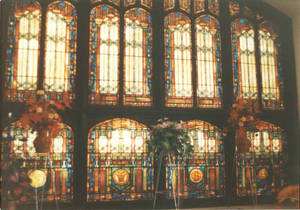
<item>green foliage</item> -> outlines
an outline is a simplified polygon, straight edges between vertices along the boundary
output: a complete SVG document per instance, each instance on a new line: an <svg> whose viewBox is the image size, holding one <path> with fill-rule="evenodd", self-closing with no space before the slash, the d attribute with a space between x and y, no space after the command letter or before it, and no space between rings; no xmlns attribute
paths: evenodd
<svg viewBox="0 0 300 210"><path fill-rule="evenodd" d="M151 156L154 156L157 160L160 154L166 155L170 155L175 156L176 159L186 161L189 157L190 153L193 151L193 147L191 144L190 139L186 131L183 127L183 122L172 122L165 119L163 120L159 120L157 125L153 126L151 139L147 142L148 146L148 150Z"/></svg>

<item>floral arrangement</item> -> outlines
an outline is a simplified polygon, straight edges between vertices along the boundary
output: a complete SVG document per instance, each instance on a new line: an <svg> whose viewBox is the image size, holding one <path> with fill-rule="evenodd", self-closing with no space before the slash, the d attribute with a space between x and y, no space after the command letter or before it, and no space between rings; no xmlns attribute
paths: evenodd
<svg viewBox="0 0 300 210"><path fill-rule="evenodd" d="M19 200L29 188L29 185L31 181L27 174L26 169L22 168L22 164L23 160L21 159L11 158L7 160L1 160L1 169L2 181L1 185L2 189L2 195L5 199L10 201Z"/></svg>
<svg viewBox="0 0 300 210"><path fill-rule="evenodd" d="M248 152L251 145L250 141L247 138L247 131L253 131L257 130L257 126L259 126L259 120L257 116L260 113L258 103L254 101L251 99L246 100L238 99L236 103L233 104L229 112L229 117L227 121L228 126L224 128L224 136L225 134L226 136L229 131L235 131L235 141L237 148L239 152Z"/></svg>
<svg viewBox="0 0 300 210"><path fill-rule="evenodd" d="M51 144L51 139L56 137L61 130L62 126L62 118L58 112L71 107L68 101L64 100L58 101L47 100L43 100L41 96L44 94L44 91L40 90L36 92L40 99L37 100L33 97L29 98L25 105L25 112L21 115L20 122L22 126L29 129L33 132L37 131L37 140L35 140L34 145L36 148L37 152L41 152L48 147L49 149L49 144ZM40 149L37 147L43 147ZM47 143L43 145L42 143Z"/></svg>
<svg viewBox="0 0 300 210"><path fill-rule="evenodd" d="M158 120L158 125L153 126L151 139L147 142L149 151L151 156L154 156L157 160L160 155L169 154L176 157L177 159L181 157L184 161L192 151L192 146L189 138L186 131L183 127L183 122L176 122L170 121L166 118L163 120Z"/></svg>

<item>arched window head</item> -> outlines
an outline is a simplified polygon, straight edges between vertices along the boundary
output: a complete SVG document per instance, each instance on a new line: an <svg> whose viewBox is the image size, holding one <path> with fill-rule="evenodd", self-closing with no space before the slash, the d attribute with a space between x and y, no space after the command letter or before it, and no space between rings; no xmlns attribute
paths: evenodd
<svg viewBox="0 0 300 210"><path fill-rule="evenodd" d="M253 26L249 22L247 19L237 19L233 22L231 26L232 38L233 62L234 78L233 77L234 83L234 94L235 98L250 99L257 99L258 94L257 85L257 79L256 66L255 55L254 32Z"/></svg>
<svg viewBox="0 0 300 210"><path fill-rule="evenodd" d="M197 66L197 103L198 107L205 108L212 108L221 107L222 95L222 75L221 52L220 26L217 20L210 16L201 16L195 20L195 31L197 58L196 62Z"/></svg>
<svg viewBox="0 0 300 210"><path fill-rule="evenodd" d="M134 9L126 12L125 15L125 36L124 43L125 41L124 70L124 105L149 106L152 104L151 90L152 62L152 24L151 17L149 13L142 9Z"/></svg>
<svg viewBox="0 0 300 210"><path fill-rule="evenodd" d="M283 69L281 65L280 58L280 45L279 41L278 34L275 27L269 22L264 22L260 24L259 31L259 38L260 58L262 86L262 104L265 109L283 109Z"/></svg>
<svg viewBox="0 0 300 210"><path fill-rule="evenodd" d="M31 180L30 187L26 193L20 197L20 202L33 203L36 199L36 190L39 191L37 199L40 201L44 201L53 202L57 199L63 202L70 202L73 198L73 157L74 139L72 130L67 124L62 124L62 129L54 139L52 139L53 143L48 154L44 153L36 153L34 145L34 142L37 137L37 131L32 132L32 129L25 129L18 121L6 127L3 132L2 154L4 159L13 157L17 158L22 158L22 166ZM4 140L10 140L8 143Z"/></svg>
<svg viewBox="0 0 300 210"><path fill-rule="evenodd" d="M165 102L167 107L192 107L193 105L192 71L191 52L192 47L191 38L191 26L189 18L180 13L171 13L166 17L164 22L165 48Z"/></svg>
<svg viewBox="0 0 300 210"><path fill-rule="evenodd" d="M5 79L6 95L9 100L14 101L24 101L33 91L37 89L39 57L40 41L41 19L41 8L38 2L32 3L25 3L16 8L14 14L9 17L8 40L9 44L7 53L7 69L5 75Z"/></svg>
<svg viewBox="0 0 300 210"><path fill-rule="evenodd" d="M277 193L286 183L286 180L284 176L284 169L287 158L287 141L282 129L272 124L261 121L257 121L257 131L247 131L247 140L250 141L250 148L248 153L240 153L236 152L236 171L237 185L236 192L239 197L253 194L258 195L269 195Z"/></svg>
<svg viewBox="0 0 300 210"><path fill-rule="evenodd" d="M64 1L57 1L50 4L47 9L46 20L45 63L44 88L46 92L46 98L49 99L60 100L64 99L73 100L75 96L75 86L76 64L76 51L77 29L77 11L73 5Z"/></svg>
<svg viewBox="0 0 300 210"><path fill-rule="evenodd" d="M220 129L206 122L198 120L192 120L184 123L183 125L189 136L194 147L194 151L191 155L191 157L184 166L178 166L178 163L172 162L167 163L166 173L168 197L173 197L172 183L175 187L177 193L177 191L185 198L189 198L193 197L200 198L219 197L223 197L225 192L225 171L223 138Z"/></svg>
<svg viewBox="0 0 300 210"><path fill-rule="evenodd" d="M89 84L90 90L89 99L90 103L95 104L102 104L113 105L117 104L118 99L119 95L119 54L119 15L117 10L112 7L105 5L100 5L92 9L90 16L90 69Z"/></svg>
<svg viewBox="0 0 300 210"><path fill-rule="evenodd" d="M108 201L127 200L148 199L152 199L153 183L153 163L151 158L147 156L146 140L150 138L150 131L146 126L138 122L129 119L121 118L116 118L98 124L91 128L88 135L88 158L87 181L87 201Z"/></svg>

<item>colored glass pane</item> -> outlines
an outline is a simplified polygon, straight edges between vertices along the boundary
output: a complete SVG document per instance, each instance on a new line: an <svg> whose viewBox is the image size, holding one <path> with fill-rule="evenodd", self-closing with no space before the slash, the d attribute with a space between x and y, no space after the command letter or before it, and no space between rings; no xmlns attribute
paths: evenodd
<svg viewBox="0 0 300 210"><path fill-rule="evenodd" d="M31 93L31 91L37 89L38 69L39 52L40 44L41 12L40 5L36 2L28 5L24 4L23 7L17 8L13 15L12 14L9 18L8 37L7 66L5 85L6 89L6 96L9 100L16 101L24 101Z"/></svg>
<svg viewBox="0 0 300 210"><path fill-rule="evenodd" d="M29 175L32 179L31 186L33 187L27 189L26 193L20 198L20 202L33 203L38 199L38 201L53 201L58 200L63 202L67 202L73 200L73 133L70 127L64 124L63 124L61 132L53 139L53 143L48 154L44 153L35 153L34 141L37 136L36 131L32 133L31 129L25 129L16 122L5 128L3 134L3 139L13 139L7 144L2 144L2 153L4 159L13 156L17 158L21 158L23 168L27 170ZM37 185L42 179L41 175L45 176L41 186ZM38 190L38 194L36 196L36 189ZM38 176L34 175L32 174L37 174Z"/></svg>
<svg viewBox="0 0 300 210"><path fill-rule="evenodd" d="M205 9L205 0L194 0L194 13L199 13L204 11Z"/></svg>
<svg viewBox="0 0 300 210"><path fill-rule="evenodd" d="M219 7L219 0L207 0L208 2L208 10L215 15L216 15L218 16L220 12Z"/></svg>
<svg viewBox="0 0 300 210"><path fill-rule="evenodd" d="M233 16L238 14L240 9L240 1L238 0L230 0L229 3L230 15Z"/></svg>
<svg viewBox="0 0 300 210"><path fill-rule="evenodd" d="M202 16L197 18L195 22L195 32L197 55L197 103L198 107L205 108L212 108L221 107L222 95L222 76L221 53L220 26L217 20L210 16Z"/></svg>
<svg viewBox="0 0 300 210"><path fill-rule="evenodd" d="M141 5L146 6L144 7L152 8L152 0L141 0Z"/></svg>
<svg viewBox="0 0 300 210"><path fill-rule="evenodd" d="M255 99L257 98L257 86L256 67L255 54L254 33L253 26L245 19L236 19L232 24L232 44L233 56L234 78L234 93L235 97L244 98L244 99L248 98Z"/></svg>
<svg viewBox="0 0 300 210"><path fill-rule="evenodd" d="M132 5L134 5L136 2L136 0L124 0L124 6L126 7Z"/></svg>
<svg viewBox="0 0 300 210"><path fill-rule="evenodd" d="M49 5L47 12L46 22L45 63L45 75L44 86L46 93L46 97L50 99L57 99L57 100L65 98L70 100L74 99L75 93L76 58L77 23L77 13L74 6L67 2L62 1L60 2L55 2Z"/></svg>
<svg viewBox="0 0 300 210"><path fill-rule="evenodd" d="M151 17L149 13L141 9L135 9L128 11L125 15L125 52L124 61L125 65L124 72L124 105L147 106L152 105L151 88L152 64L152 36L151 21Z"/></svg>
<svg viewBox="0 0 300 210"><path fill-rule="evenodd" d="M283 100L282 96L283 88L283 72L280 60L278 53L280 46L278 36L275 31L271 23L265 22L260 25L259 34L260 57L261 61L260 63L261 67L262 89L262 101L264 108L269 109L283 109Z"/></svg>
<svg viewBox="0 0 300 210"><path fill-rule="evenodd" d="M237 186L236 191L238 196L245 196L253 194L258 195L267 195L276 194L286 184L286 180L284 176L284 169L287 159L287 144L283 130L270 123L262 122L258 122L258 131L247 131L247 140L251 141L250 151L246 153L240 153L236 152L236 168Z"/></svg>
<svg viewBox="0 0 300 210"><path fill-rule="evenodd" d="M107 1L112 3L118 6L120 5L120 0L107 0ZM103 2L106 0L90 0L91 2L92 3Z"/></svg>
<svg viewBox="0 0 300 210"><path fill-rule="evenodd" d="M164 10L169 10L174 8L175 6L175 0L164 0Z"/></svg>
<svg viewBox="0 0 300 210"><path fill-rule="evenodd" d="M165 98L167 107L193 107L192 79L192 74L191 51L191 28L190 21L187 17L182 14L178 13L170 13L165 19L164 25L165 37L164 41L165 45L165 80L166 96Z"/></svg>
<svg viewBox="0 0 300 210"><path fill-rule="evenodd" d="M109 6L105 5L100 5L92 9L90 16L90 66L89 85L90 89L89 98L90 103L95 104L104 104L113 105L117 104L118 98L119 59L118 60L119 52L119 16L117 10Z"/></svg>
<svg viewBox="0 0 300 210"><path fill-rule="evenodd" d="M126 200L151 199L153 194L153 163L151 158L147 156L146 140L150 138L150 134L149 130L145 125L129 119L119 118L115 118L98 124L92 128L90 130L88 137L88 158L87 181L87 201L107 201Z"/></svg>
<svg viewBox="0 0 300 210"><path fill-rule="evenodd" d="M190 11L190 4L191 4L190 0L179 0L179 5L181 9L189 13Z"/></svg>
<svg viewBox="0 0 300 210"><path fill-rule="evenodd" d="M225 192L225 171L223 138L220 129L208 123L198 120L192 120L186 122L184 126L187 131L192 143L194 147L194 152L192 153L190 158L185 166L180 166L174 161L167 161L166 176L166 187L169 198L173 197L172 184L175 188L176 197L179 192L182 197L187 198L195 197L198 198L223 197Z"/></svg>

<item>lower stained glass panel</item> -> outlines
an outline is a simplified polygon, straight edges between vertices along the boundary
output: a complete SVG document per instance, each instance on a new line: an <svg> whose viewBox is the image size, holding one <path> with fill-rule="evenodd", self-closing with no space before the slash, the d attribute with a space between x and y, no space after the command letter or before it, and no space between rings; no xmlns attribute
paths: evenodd
<svg viewBox="0 0 300 210"><path fill-rule="evenodd" d="M269 195L277 193L286 183L286 179L283 175L284 166L287 160L286 151L287 148L285 136L282 129L266 122L260 122L258 132L248 132L247 136L251 143L250 152L246 153L236 153L236 168L237 186L236 190L237 196L258 195Z"/></svg>
<svg viewBox="0 0 300 210"><path fill-rule="evenodd" d="M153 194L153 163L151 158L147 156L146 149L146 139L148 139L150 134L148 128L142 124L132 120L121 118L117 118L97 124L90 130L88 140L88 158L87 181L87 201L109 201L126 200L151 199Z"/></svg>
<svg viewBox="0 0 300 210"><path fill-rule="evenodd" d="M2 144L1 160L11 160L12 157L16 158L21 161L22 168L19 170L26 172L31 181L29 185L20 196L19 201L27 203L33 203L37 200L41 202L45 201L50 202L56 200L66 202L73 200L73 134L71 128L64 124L64 125L61 131L53 141L53 145L51 146L50 153L35 153L34 141L37 136L37 133L19 126L17 122L5 128L3 134L3 140L10 140L8 144ZM3 181L5 183L5 177Z"/></svg>
<svg viewBox="0 0 300 210"><path fill-rule="evenodd" d="M183 198L189 198L193 197L198 198L223 197L225 188L224 153L223 139L220 130L216 127L208 123L198 120L186 121L185 127L194 146L194 152L186 165L182 167L172 159L167 161L166 174L166 180L167 198L173 198L173 187L176 197L178 194Z"/></svg>

